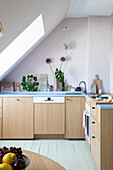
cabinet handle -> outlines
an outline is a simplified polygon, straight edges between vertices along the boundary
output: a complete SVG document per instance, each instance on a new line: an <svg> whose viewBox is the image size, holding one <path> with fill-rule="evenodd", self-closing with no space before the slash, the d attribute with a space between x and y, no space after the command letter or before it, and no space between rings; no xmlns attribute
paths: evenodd
<svg viewBox="0 0 113 170"><path fill-rule="evenodd" d="M95 107L92 107L92 109L95 109Z"/></svg>
<svg viewBox="0 0 113 170"><path fill-rule="evenodd" d="M92 138L95 138L95 136L92 136Z"/></svg>
<svg viewBox="0 0 113 170"><path fill-rule="evenodd" d="M95 122L92 122L92 124L95 124Z"/></svg>

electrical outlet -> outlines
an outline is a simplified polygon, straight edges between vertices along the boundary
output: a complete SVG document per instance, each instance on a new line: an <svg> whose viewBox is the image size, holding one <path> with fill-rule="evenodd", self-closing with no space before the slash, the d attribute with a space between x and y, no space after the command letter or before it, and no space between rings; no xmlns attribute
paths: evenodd
<svg viewBox="0 0 113 170"><path fill-rule="evenodd" d="M69 28L67 26L63 26L62 25L61 30L67 30Z"/></svg>

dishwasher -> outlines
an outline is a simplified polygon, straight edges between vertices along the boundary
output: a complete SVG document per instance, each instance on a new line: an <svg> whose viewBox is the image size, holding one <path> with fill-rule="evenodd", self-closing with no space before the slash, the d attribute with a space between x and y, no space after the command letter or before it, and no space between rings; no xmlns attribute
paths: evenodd
<svg viewBox="0 0 113 170"><path fill-rule="evenodd" d="M61 135L65 134L65 97L35 97L33 98L34 108L34 131L35 135Z"/></svg>

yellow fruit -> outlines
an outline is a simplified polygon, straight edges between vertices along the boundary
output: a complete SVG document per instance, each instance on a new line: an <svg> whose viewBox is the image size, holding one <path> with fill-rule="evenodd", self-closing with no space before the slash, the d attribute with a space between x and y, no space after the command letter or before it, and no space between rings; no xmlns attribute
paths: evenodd
<svg viewBox="0 0 113 170"><path fill-rule="evenodd" d="M0 170L13 170L12 166L6 163L2 163L1 165L0 163Z"/></svg>
<svg viewBox="0 0 113 170"><path fill-rule="evenodd" d="M17 160L17 156L13 153L8 153L4 155L2 159L2 163L5 163L12 164Z"/></svg>

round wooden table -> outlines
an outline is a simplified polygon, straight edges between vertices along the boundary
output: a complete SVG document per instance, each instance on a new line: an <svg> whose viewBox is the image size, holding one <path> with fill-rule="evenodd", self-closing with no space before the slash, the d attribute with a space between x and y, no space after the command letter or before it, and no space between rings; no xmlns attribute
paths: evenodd
<svg viewBox="0 0 113 170"><path fill-rule="evenodd" d="M30 161L30 163L27 169L25 170L65 170L65 168L60 165L56 162L46 157L36 153L29 151L25 151L24 149L23 154L29 157Z"/></svg>

